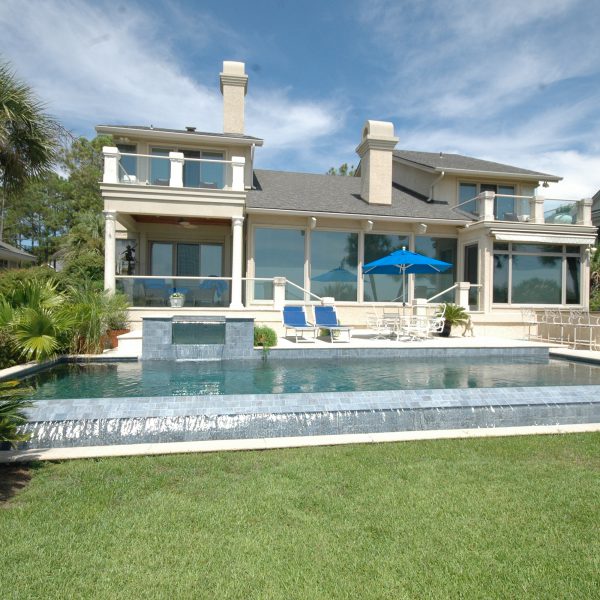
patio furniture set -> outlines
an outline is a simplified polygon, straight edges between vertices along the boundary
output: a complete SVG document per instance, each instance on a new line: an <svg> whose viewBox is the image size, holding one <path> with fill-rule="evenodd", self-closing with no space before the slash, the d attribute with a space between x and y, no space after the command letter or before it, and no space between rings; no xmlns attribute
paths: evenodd
<svg viewBox="0 0 600 600"><path fill-rule="evenodd" d="M392 311L384 311L380 315L375 307L367 316L367 328L373 335L374 339L383 339L413 341L422 340L430 338L435 334L442 333L445 321L444 316L445 306L435 312L434 316L420 315L408 315L400 314L400 310ZM351 327L342 325L339 320L334 306L327 305L323 306L314 306L314 322L308 320L305 306L285 306L282 313L283 323L286 337L291 331L296 342L302 341L315 342L320 329L327 330L331 342L350 342L352 335Z"/></svg>
<svg viewBox="0 0 600 600"><path fill-rule="evenodd" d="M584 346L592 350L600 350L600 316L578 309L562 310L546 309L542 311L537 311L525 308L522 312L522 320L528 329L527 336L529 340L536 340L569 345L576 349L579 346Z"/></svg>

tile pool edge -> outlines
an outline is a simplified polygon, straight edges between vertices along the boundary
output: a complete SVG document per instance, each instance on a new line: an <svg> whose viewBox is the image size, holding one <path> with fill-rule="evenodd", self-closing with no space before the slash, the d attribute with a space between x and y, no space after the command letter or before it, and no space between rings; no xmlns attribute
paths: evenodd
<svg viewBox="0 0 600 600"><path fill-rule="evenodd" d="M32 434L32 439L20 449L158 443L332 435L390 433L435 430L535 426L551 426L600 422L600 385L583 386L551 386L535 388L463 388L444 390L395 390L380 392L356 392L340 393L174 397L76 400L66 401L38 401L38 405L29 410L30 420L23 430Z"/></svg>
<svg viewBox="0 0 600 600"><path fill-rule="evenodd" d="M532 435L561 435L575 433L600 432L600 423L558 425L501 427L482 429L457 429L414 431L391 432L368 434L351 434L244 439L183 442L171 442L147 444L142 443L122 445L48 448L24 450L0 451L0 464L7 463L117 457L234 451L244 451L341 445L404 442L425 440L506 437Z"/></svg>

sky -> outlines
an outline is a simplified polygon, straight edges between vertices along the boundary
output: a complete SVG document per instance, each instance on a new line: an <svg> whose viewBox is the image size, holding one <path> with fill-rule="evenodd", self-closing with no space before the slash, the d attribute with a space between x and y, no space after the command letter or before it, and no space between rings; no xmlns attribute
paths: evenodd
<svg viewBox="0 0 600 600"><path fill-rule="evenodd" d="M30 84L52 113L75 135L93 136L95 124L151 125L181 129L190 124L202 131L222 132L222 100L217 79L224 59L244 61L250 79L246 101L246 133L265 139L265 146L256 150L255 167L323 173L331 166L359 162L355 151L365 119L392 120L401 149L463 154L563 176L564 180L543 191L547 198L590 198L600 187L600 0L477 0L313 1L265 0L216 2L183 0L107 1L0 0L0 59L10 63L20 78Z"/></svg>

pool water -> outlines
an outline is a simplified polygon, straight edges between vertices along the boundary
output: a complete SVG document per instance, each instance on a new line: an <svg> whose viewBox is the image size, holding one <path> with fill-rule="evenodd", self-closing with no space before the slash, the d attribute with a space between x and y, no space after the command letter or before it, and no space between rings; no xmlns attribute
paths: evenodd
<svg viewBox="0 0 600 600"><path fill-rule="evenodd" d="M428 360L409 360L404 358L366 359L292 360L201 362L165 362L63 364L28 377L25 381L34 388L33 399L62 399L210 395L301 393L392 390L403 389L439 389L544 386L600 385L600 367L579 363L530 357L500 358L455 358Z"/></svg>

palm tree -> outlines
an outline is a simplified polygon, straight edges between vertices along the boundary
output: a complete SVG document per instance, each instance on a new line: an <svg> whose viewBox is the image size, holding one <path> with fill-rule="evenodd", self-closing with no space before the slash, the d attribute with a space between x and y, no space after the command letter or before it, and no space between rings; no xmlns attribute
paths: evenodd
<svg viewBox="0 0 600 600"><path fill-rule="evenodd" d="M45 113L43 105L28 85L18 79L7 63L0 63L0 189L1 201L0 224L0 242L3 237L5 200L13 193L21 188L26 181L38 178L53 167L57 158L60 140L65 131L55 119Z"/></svg>

